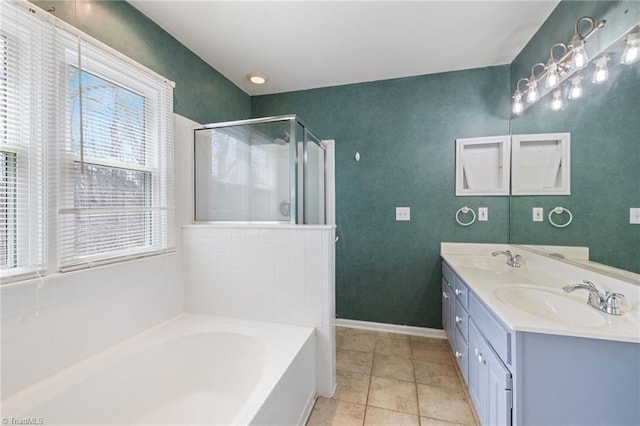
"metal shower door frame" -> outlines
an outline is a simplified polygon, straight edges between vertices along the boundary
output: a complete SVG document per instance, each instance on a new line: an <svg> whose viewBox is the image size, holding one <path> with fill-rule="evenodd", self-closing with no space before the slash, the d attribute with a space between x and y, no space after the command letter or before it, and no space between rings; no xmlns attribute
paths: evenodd
<svg viewBox="0 0 640 426"><path fill-rule="evenodd" d="M238 120L207 124L194 130L194 154L196 146L196 131L227 127L269 123L281 121L289 121L290 147L289 175L290 179L290 215L289 224L294 225L307 223L308 215L307 209L308 201L308 192L306 186L308 175L308 145L309 141L315 144L322 150L324 170L323 176L324 180L324 193L323 214L325 224L327 219L326 206L326 149L321 140L308 130L307 126L294 114L289 115L274 116L242 120ZM194 179L193 192L194 200L193 223L210 223L214 224L235 223L278 224L286 223L283 221L208 221L196 220L196 180L195 159L194 155L194 166L193 175ZM302 183L298 182L297 174L298 170L298 142L296 138L296 127L298 123L303 129L302 168ZM299 185L302 185L303 200L298 200ZM302 202L302 216L298 212L298 202Z"/></svg>

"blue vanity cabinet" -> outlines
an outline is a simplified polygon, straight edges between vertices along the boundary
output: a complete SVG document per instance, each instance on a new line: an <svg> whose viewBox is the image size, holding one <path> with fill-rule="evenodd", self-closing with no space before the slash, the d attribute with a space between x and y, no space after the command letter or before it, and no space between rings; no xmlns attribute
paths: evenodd
<svg viewBox="0 0 640 426"><path fill-rule="evenodd" d="M472 403L483 426L569 425L573 426L602 425L640 425L640 343L549 333L515 330L508 327L472 289L443 261L443 276L446 271L443 289L450 293L446 301L449 314L447 336L467 385ZM625 318L612 318L612 322Z"/></svg>
<svg viewBox="0 0 640 426"><path fill-rule="evenodd" d="M458 276L443 261L443 271L451 272L451 276L443 281L443 291L453 292L454 304L451 303L451 293L443 298L443 310L449 311L453 308L453 316L454 330L445 330L460 370L467 384L472 402L483 425L512 425L512 374L505 364L511 362L511 350L512 334L473 293L462 279ZM453 286L444 284L453 281ZM449 321L448 327L452 328Z"/></svg>

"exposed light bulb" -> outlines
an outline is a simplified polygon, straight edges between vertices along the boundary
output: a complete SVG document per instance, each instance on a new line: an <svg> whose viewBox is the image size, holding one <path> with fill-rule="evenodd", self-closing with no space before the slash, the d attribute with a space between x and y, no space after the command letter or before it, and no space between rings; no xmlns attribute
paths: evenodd
<svg viewBox="0 0 640 426"><path fill-rule="evenodd" d="M533 103L537 101L539 97L539 95L537 87L537 80L534 79L536 78L531 78L528 83L528 86L526 99L528 103Z"/></svg>
<svg viewBox="0 0 640 426"><path fill-rule="evenodd" d="M595 69L592 81L595 84L601 84L607 81L608 75L607 63L609 59L607 56L603 56L598 58L594 61Z"/></svg>
<svg viewBox="0 0 640 426"><path fill-rule="evenodd" d="M582 87L581 83L582 77L578 75L578 76L573 77L571 80L571 86L569 92L568 97L570 100L574 100L580 98L582 95Z"/></svg>
<svg viewBox="0 0 640 426"><path fill-rule="evenodd" d="M640 57L640 33L635 33L633 34L629 34L626 39L626 46L621 58L621 64L629 65L637 61Z"/></svg>
<svg viewBox="0 0 640 426"><path fill-rule="evenodd" d="M522 93L520 90L516 90L516 91L513 96L514 101L512 105L512 113L515 115L521 115L524 110L524 106L522 100Z"/></svg>
<svg viewBox="0 0 640 426"><path fill-rule="evenodd" d="M572 49L573 53L572 56L572 67L575 69L581 69L585 67L588 63L589 59L587 54L584 48L584 40L575 40L572 44Z"/></svg>
<svg viewBox="0 0 640 426"><path fill-rule="evenodd" d="M559 84L560 78L558 71L557 65L554 61L553 63L549 64L548 67L546 79L546 87L549 88L553 88L557 86Z"/></svg>
<svg viewBox="0 0 640 426"><path fill-rule="evenodd" d="M563 106L563 104L562 95L560 90L555 90L552 94L551 109L555 111L556 111L560 110Z"/></svg>

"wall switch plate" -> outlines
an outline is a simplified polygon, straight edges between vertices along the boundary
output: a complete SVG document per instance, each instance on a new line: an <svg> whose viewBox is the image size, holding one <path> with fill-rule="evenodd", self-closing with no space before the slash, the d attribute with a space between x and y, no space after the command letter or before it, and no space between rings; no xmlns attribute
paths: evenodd
<svg viewBox="0 0 640 426"><path fill-rule="evenodd" d="M410 221L410 207L396 207L396 221Z"/></svg>
<svg viewBox="0 0 640 426"><path fill-rule="evenodd" d="M640 208L630 208L630 224L640 224Z"/></svg>
<svg viewBox="0 0 640 426"><path fill-rule="evenodd" d="M488 208L486 207L479 207L478 210L478 220L481 221L488 221Z"/></svg>
<svg viewBox="0 0 640 426"><path fill-rule="evenodd" d="M542 207L533 207L532 212L532 220L535 222L541 222L544 220L543 215L544 215Z"/></svg>

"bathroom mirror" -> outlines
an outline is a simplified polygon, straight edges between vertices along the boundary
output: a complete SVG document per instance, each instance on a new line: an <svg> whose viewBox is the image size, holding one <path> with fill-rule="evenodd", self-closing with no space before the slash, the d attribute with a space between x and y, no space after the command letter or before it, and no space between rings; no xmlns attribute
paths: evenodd
<svg viewBox="0 0 640 426"><path fill-rule="evenodd" d="M566 98L571 81L565 80L559 88L562 95L562 105L551 108L552 97L550 93L526 109L522 115L511 119L511 134L570 132L571 136L571 195L522 195L510 197L510 241L514 244L542 246L579 246L588 248L590 262L586 262L588 267L602 266L601 271L626 279L640 272L640 224L631 224L630 209L640 207L640 60L630 64L621 63L621 57L627 45L627 34L640 34L640 25L636 25L616 41L591 56L592 62L585 68L575 73L582 76L582 97L572 100ZM559 228L552 226L547 219L549 212L560 205L573 213L572 223L567 227ZM594 60L607 56L608 79L600 84L593 83L595 71ZM533 221L533 208L543 208L542 221ZM585 261L566 259L585 266ZM546 247L546 253L553 253L553 248Z"/></svg>

